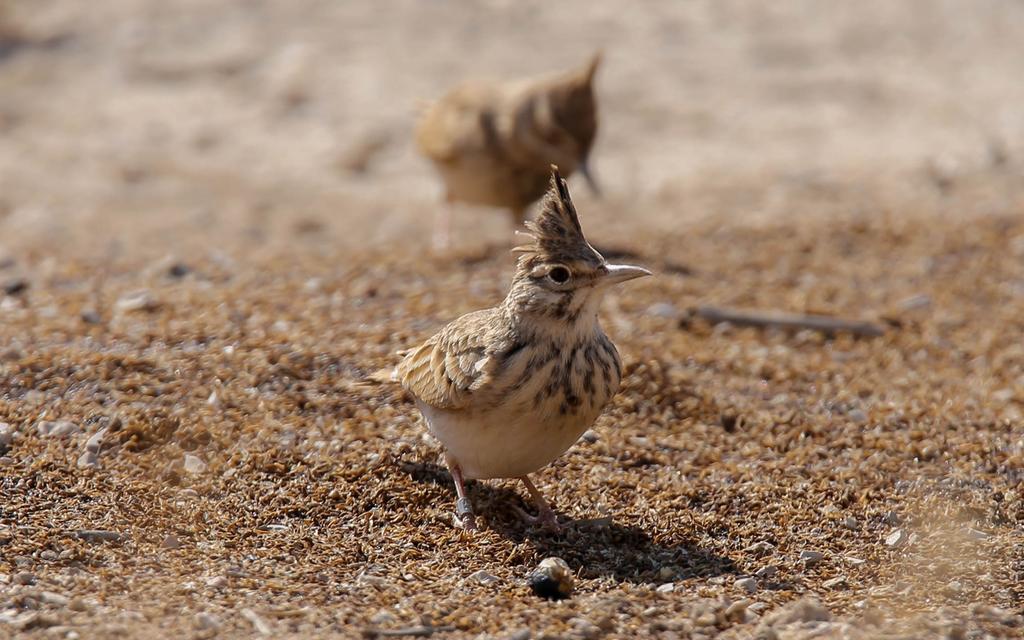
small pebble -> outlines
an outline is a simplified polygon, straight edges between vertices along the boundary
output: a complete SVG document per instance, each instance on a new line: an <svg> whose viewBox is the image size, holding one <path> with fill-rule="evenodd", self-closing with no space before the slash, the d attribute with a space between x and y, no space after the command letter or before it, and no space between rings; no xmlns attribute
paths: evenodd
<svg viewBox="0 0 1024 640"><path fill-rule="evenodd" d="M896 529L886 537L885 544L890 547L898 547L905 543L907 539L906 533L901 529Z"/></svg>
<svg viewBox="0 0 1024 640"><path fill-rule="evenodd" d="M581 437L582 440L588 443L592 444L597 442L599 438L598 434L592 430L587 430Z"/></svg>
<svg viewBox="0 0 1024 640"><path fill-rule="evenodd" d="M176 262L169 266L166 274L173 278L181 278L185 276L190 272L190 268L185 264L178 262Z"/></svg>
<svg viewBox="0 0 1024 640"><path fill-rule="evenodd" d="M75 434L79 431L79 427L75 424L69 421L42 421L36 424L37 433L41 436L46 437L62 437Z"/></svg>
<svg viewBox="0 0 1024 640"><path fill-rule="evenodd" d="M580 617L569 618L568 623L574 630L574 636L587 640L595 639L603 635L601 629L591 621Z"/></svg>
<svg viewBox="0 0 1024 640"><path fill-rule="evenodd" d="M40 601L51 606L62 607L68 606L69 598L59 593L48 591L42 591L39 596Z"/></svg>
<svg viewBox="0 0 1024 640"><path fill-rule="evenodd" d="M673 580L679 573L678 567L672 566L664 566L659 569L658 574L658 579L663 582Z"/></svg>
<svg viewBox="0 0 1024 640"><path fill-rule="evenodd" d="M11 621L14 627L22 631L30 631L34 629L44 629L58 625L58 620L52 615L39 612L28 612Z"/></svg>
<svg viewBox="0 0 1024 640"><path fill-rule="evenodd" d="M760 541L747 547L744 551L757 554L767 554L772 552L775 550L775 546L765 541Z"/></svg>
<svg viewBox="0 0 1024 640"><path fill-rule="evenodd" d="M802 622L827 622L832 620L832 614L816 600L809 598L805 598L790 603L766 615L763 622L767 625L775 625L779 626ZM831 634L816 634L817 637L831 637Z"/></svg>
<svg viewBox="0 0 1024 640"><path fill-rule="evenodd" d="M843 521L844 526L851 530L856 530L859 528L859 524L856 518L851 516L847 516Z"/></svg>
<svg viewBox="0 0 1024 640"><path fill-rule="evenodd" d="M91 309L87 309L80 312L80 319L87 324L100 324L102 321L102 316L95 310Z"/></svg>
<svg viewBox="0 0 1024 640"><path fill-rule="evenodd" d="M560 558L550 557L541 561L536 569L528 576L528 583L534 594L540 597L552 600L568 598L574 590L575 578L567 563Z"/></svg>
<svg viewBox="0 0 1024 640"><path fill-rule="evenodd" d="M36 583L36 576L30 572L18 572L13 575L11 579L11 583L18 585L30 585Z"/></svg>
<svg viewBox="0 0 1024 640"><path fill-rule="evenodd" d="M15 278L7 281L2 286L3 294L10 296L14 296L25 292L29 287L28 281L22 278Z"/></svg>
<svg viewBox="0 0 1024 640"><path fill-rule="evenodd" d="M679 310L673 305L670 303L660 302L649 306L646 311L647 315L661 318L674 319L678 318L680 314Z"/></svg>
<svg viewBox="0 0 1024 640"><path fill-rule="evenodd" d="M778 573L778 568L772 565L768 565L761 568L756 571L754 575L759 578L766 579L771 579L775 577Z"/></svg>
<svg viewBox="0 0 1024 640"><path fill-rule="evenodd" d="M825 589L841 589L847 587L847 578L844 576L840 576L827 580L821 584Z"/></svg>
<svg viewBox="0 0 1024 640"><path fill-rule="evenodd" d="M196 456L187 453L184 458L184 467L185 471L191 474L198 474L203 472L207 467L206 463Z"/></svg>
<svg viewBox="0 0 1024 640"><path fill-rule="evenodd" d="M0 453L6 453L14 439L14 429L8 423L0 422Z"/></svg>
<svg viewBox="0 0 1024 640"><path fill-rule="evenodd" d="M168 549L177 549L182 546L180 541L175 534L168 534L161 543L161 548Z"/></svg>
<svg viewBox="0 0 1024 640"><path fill-rule="evenodd" d="M864 423L868 421L868 417L866 413L859 409L854 409L849 411L847 415L853 422L860 423Z"/></svg>
<svg viewBox="0 0 1024 640"><path fill-rule="evenodd" d="M918 294L913 296L906 298L898 303L899 308L903 311L909 311L926 308L932 305L932 300L930 296L926 294Z"/></svg>
<svg viewBox="0 0 1024 640"><path fill-rule="evenodd" d="M727 620L738 622L745 622L747 617L748 608L751 604L751 601L746 599L742 599L729 605L724 612Z"/></svg>
<svg viewBox="0 0 1024 640"><path fill-rule="evenodd" d="M86 451L96 454L100 452L102 446L102 442L108 430L107 426L102 428L94 434L86 441L85 446Z"/></svg>
<svg viewBox="0 0 1024 640"><path fill-rule="evenodd" d="M134 292L125 294L116 301L115 306L116 310L122 312L146 311L149 312L154 311L159 307L159 303L155 300L148 290L141 290Z"/></svg>
<svg viewBox="0 0 1024 640"><path fill-rule="evenodd" d="M205 578L205 582L208 587L217 589L222 588L228 584L228 579L224 576L214 576Z"/></svg>
<svg viewBox="0 0 1024 640"><path fill-rule="evenodd" d="M258 634L265 635L271 635L272 631L271 627L255 612L251 609L245 608L240 611L240 615L249 621Z"/></svg>
<svg viewBox="0 0 1024 640"><path fill-rule="evenodd" d="M807 566L812 566L818 563L824 559L824 553L816 551L807 550L800 552L799 559Z"/></svg>
<svg viewBox="0 0 1024 640"><path fill-rule="evenodd" d="M80 455L76 463L79 468L99 468L99 457L94 451L87 451Z"/></svg>
<svg viewBox="0 0 1024 640"><path fill-rule="evenodd" d="M319 278L314 277L306 280L303 285L304 290L309 293L316 293L320 291L323 287L323 281Z"/></svg>
<svg viewBox="0 0 1024 640"><path fill-rule="evenodd" d="M739 589L746 591L748 593L752 594L756 592L758 588L758 584L756 579L752 577L739 578L734 582L734 586Z"/></svg>
<svg viewBox="0 0 1024 640"><path fill-rule="evenodd" d="M59 554L55 551L48 549L40 552L40 559L47 561L53 561L59 559Z"/></svg>
<svg viewBox="0 0 1024 640"><path fill-rule="evenodd" d="M675 587L674 583L668 582L670 583L666 583L659 585L655 590L660 593L669 593L674 591Z"/></svg>
<svg viewBox="0 0 1024 640"><path fill-rule="evenodd" d="M494 583L500 582L500 578L483 570L479 570L468 577L469 580L485 585L496 584Z"/></svg>
<svg viewBox="0 0 1024 640"><path fill-rule="evenodd" d="M212 614L204 612L199 612L195 617L197 627L202 630L212 630L216 631L220 629L222 624L219 618Z"/></svg>

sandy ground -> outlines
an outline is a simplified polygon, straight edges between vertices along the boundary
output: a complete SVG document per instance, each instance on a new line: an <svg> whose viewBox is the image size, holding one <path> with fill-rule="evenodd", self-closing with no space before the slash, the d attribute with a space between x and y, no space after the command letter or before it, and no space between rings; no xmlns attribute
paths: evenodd
<svg viewBox="0 0 1024 640"><path fill-rule="evenodd" d="M1008 0L887 2L473 3L181 0L21 0L0 7L0 637L352 637L420 625L453 638L812 637L1019 637L1024 631L1024 342L1024 4ZM417 107L463 78L527 75L575 65L598 48L606 54L598 81L602 123L593 159L607 195L599 201L573 181L584 226L598 247L653 268L659 277L623 289L606 301L604 323L627 364L623 390L589 436L536 480L564 517L578 520L560 537L533 530L514 517L522 489L511 483L476 483L471 491L485 526L472 536L451 527L451 485L408 397L364 380L456 315L500 301L511 269L506 217L465 207L456 211L456 250L431 256L426 241L441 188L410 142ZM713 325L693 314L701 304L822 313L873 321L886 331L877 339ZM550 554L563 557L577 574L577 593L563 602L540 601L524 586L527 573Z"/></svg>

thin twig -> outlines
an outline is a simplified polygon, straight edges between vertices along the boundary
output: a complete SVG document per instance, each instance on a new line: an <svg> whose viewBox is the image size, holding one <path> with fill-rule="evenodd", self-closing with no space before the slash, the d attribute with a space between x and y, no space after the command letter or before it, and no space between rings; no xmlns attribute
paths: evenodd
<svg viewBox="0 0 1024 640"><path fill-rule="evenodd" d="M743 310L720 308L709 306L702 306L693 311L695 315L712 323L728 322L738 326L769 327L792 329L810 329L826 333L847 332L860 336L875 337L883 335L885 331L881 325L867 321L852 320L812 314L800 314L772 311Z"/></svg>
<svg viewBox="0 0 1024 640"><path fill-rule="evenodd" d="M427 625L392 629L382 629L366 628L362 630L362 635L367 638L388 637L428 637L437 632L445 632L454 631L455 627L450 625L438 626Z"/></svg>
<svg viewBox="0 0 1024 640"><path fill-rule="evenodd" d="M119 532L104 530L76 530L75 535L80 539L89 542L99 542L104 541L119 542L124 540L125 536Z"/></svg>

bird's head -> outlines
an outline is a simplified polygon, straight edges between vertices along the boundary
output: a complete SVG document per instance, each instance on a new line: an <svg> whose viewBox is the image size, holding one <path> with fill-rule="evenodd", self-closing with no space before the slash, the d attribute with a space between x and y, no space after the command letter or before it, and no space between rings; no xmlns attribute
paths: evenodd
<svg viewBox="0 0 1024 640"><path fill-rule="evenodd" d="M539 322L546 321L557 323L595 322L599 302L610 286L650 274L648 270L637 266L609 264L586 240L565 181L553 165L550 188L542 202L536 219L527 223L529 242L514 249L519 255L515 276L506 303L515 312Z"/></svg>

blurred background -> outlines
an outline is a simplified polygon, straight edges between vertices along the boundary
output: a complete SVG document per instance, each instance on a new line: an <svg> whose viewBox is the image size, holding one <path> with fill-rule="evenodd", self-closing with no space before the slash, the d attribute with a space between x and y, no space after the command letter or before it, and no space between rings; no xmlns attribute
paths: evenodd
<svg viewBox="0 0 1024 640"><path fill-rule="evenodd" d="M63 241L104 250L114 238L130 238L135 247L268 246L306 234L334 250L425 237L442 190L429 164L413 149L412 132L418 109L465 79L531 76L578 66L597 49L606 54L597 79L600 125L592 162L608 196L600 203L576 188L599 233L628 232L631 225L678 231L697 218L713 216L742 225L786 215L817 215L877 209L879 201L937 202L964 183L979 187L970 198L1007 198L1008 178L1017 179L1024 132L1024 3L1013 0L930 0L842 2L713 0L669 3L494 1L441 3L310 0L103 0L4 0L0 5L0 246L18 242L58 248ZM505 215L455 216L455 243L500 242L508 235Z"/></svg>

